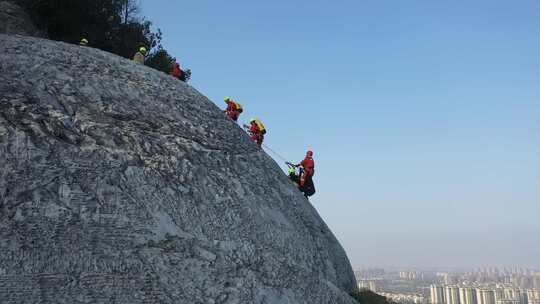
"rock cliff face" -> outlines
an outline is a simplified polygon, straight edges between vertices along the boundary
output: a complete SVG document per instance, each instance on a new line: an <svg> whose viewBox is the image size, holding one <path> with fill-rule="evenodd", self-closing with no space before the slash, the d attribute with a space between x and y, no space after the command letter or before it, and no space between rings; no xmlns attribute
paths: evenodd
<svg viewBox="0 0 540 304"><path fill-rule="evenodd" d="M157 71L99 50L34 38L0 35L0 303L219 303L356 303L346 294L357 286L345 252L315 210L292 185L274 161L252 143L243 131L206 98L191 87Z"/></svg>
<svg viewBox="0 0 540 304"><path fill-rule="evenodd" d="M32 36L37 36L41 37L45 36L43 32L38 31L23 8L21 6L23 1L17 1L13 0L9 1L5 0L0 0L0 33L13 34L25 35Z"/></svg>

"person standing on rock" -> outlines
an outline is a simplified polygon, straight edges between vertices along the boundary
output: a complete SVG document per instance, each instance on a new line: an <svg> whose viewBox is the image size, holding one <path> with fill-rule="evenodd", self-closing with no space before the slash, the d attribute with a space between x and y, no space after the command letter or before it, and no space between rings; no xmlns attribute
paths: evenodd
<svg viewBox="0 0 540 304"><path fill-rule="evenodd" d="M238 103L233 100L229 97L228 96L224 98L225 103L227 104L227 108L224 111L228 116L230 118L234 121L237 122L239 116L243 111L242 106Z"/></svg>
<svg viewBox="0 0 540 304"><path fill-rule="evenodd" d="M145 47L140 47L138 52L134 55L133 60L134 61L141 64L144 64L145 58L145 54L146 56L147 51Z"/></svg>
<svg viewBox="0 0 540 304"><path fill-rule="evenodd" d="M252 140L257 143L259 147L261 147L264 140L264 135L266 134L266 130L264 126L260 120L253 117L250 121L250 125L244 125L244 126L248 131Z"/></svg>

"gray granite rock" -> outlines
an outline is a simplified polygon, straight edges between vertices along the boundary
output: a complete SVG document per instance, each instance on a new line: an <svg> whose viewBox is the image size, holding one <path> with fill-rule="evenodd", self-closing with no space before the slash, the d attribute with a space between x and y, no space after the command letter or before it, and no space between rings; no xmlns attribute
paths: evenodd
<svg viewBox="0 0 540 304"><path fill-rule="evenodd" d="M231 121L209 100L191 87L164 74L100 50L35 38L0 35L0 303L265 303L357 303L346 294L356 288L353 272L344 250L310 203L294 188L275 162L255 145L237 125Z"/></svg>

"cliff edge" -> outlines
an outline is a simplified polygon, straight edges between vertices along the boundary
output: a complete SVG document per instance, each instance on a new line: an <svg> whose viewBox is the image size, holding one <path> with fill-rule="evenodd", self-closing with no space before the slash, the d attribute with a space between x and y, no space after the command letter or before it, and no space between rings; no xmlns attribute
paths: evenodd
<svg viewBox="0 0 540 304"><path fill-rule="evenodd" d="M357 288L353 273L344 250L313 207L293 186L274 161L249 140L246 134L209 100L191 87L164 74L100 50L30 37L0 35L0 303L357 303L347 294Z"/></svg>

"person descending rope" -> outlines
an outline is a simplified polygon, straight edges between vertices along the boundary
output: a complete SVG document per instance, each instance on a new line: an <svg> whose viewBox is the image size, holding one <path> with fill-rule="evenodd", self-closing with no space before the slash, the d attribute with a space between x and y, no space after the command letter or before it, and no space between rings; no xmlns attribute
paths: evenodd
<svg viewBox="0 0 540 304"><path fill-rule="evenodd" d="M87 46L89 42L88 41L86 38L82 38L79 43L79 45L83 46Z"/></svg>
<svg viewBox="0 0 540 304"><path fill-rule="evenodd" d="M182 69L181 71L180 64L176 61L174 61L172 69L170 73L170 75L174 77L175 78L180 80L182 73Z"/></svg>
<svg viewBox="0 0 540 304"><path fill-rule="evenodd" d="M243 109L241 105L233 100L229 97L228 96L224 98L225 103L227 104L227 108L223 111L228 115L229 118L236 122L238 120L239 116L243 111Z"/></svg>
<svg viewBox="0 0 540 304"><path fill-rule="evenodd" d="M134 55L133 60L134 61L141 64L144 64L145 58L146 52L147 54L147 49L144 47L140 47L138 52Z"/></svg>
<svg viewBox="0 0 540 304"><path fill-rule="evenodd" d="M315 189L313 181L314 170L315 166L313 158L313 151L306 151L306 157L298 164L286 163L289 167L289 176L292 181L296 184L301 192L303 192L305 197L311 196L315 194ZM295 168L299 168L299 172L297 175Z"/></svg>
<svg viewBox="0 0 540 304"><path fill-rule="evenodd" d="M305 157L300 163L296 165L297 167L301 166L303 169L303 174L300 179L300 186L304 186L307 181L310 180L312 184L312 178L314 174L314 170L315 164L313 158L313 152L310 150L308 150Z"/></svg>
<svg viewBox="0 0 540 304"><path fill-rule="evenodd" d="M251 139L257 143L259 147L261 147L264 140L264 135L266 134L266 130L263 124L259 119L253 118L250 121L250 125L244 125L244 127L249 130L248 131L250 134Z"/></svg>

